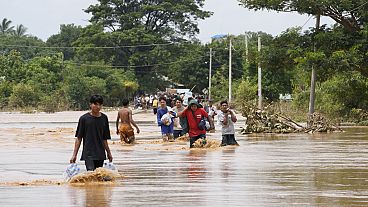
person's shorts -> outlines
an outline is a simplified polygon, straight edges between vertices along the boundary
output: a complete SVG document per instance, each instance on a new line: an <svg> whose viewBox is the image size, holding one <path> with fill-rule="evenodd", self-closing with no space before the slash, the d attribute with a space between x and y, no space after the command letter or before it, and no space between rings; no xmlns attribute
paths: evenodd
<svg viewBox="0 0 368 207"><path fill-rule="evenodd" d="M177 138L182 136L186 133L183 133L183 130L174 130L173 136L175 137L173 138Z"/></svg>
<svg viewBox="0 0 368 207"><path fill-rule="evenodd" d="M235 139L235 135L233 134L223 134L222 137L222 141L221 146L232 145L239 145Z"/></svg>
<svg viewBox="0 0 368 207"><path fill-rule="evenodd" d="M135 140L134 131L130 124L121 124L119 128L119 132L121 141L125 141L123 142L130 144L134 142Z"/></svg>
<svg viewBox="0 0 368 207"><path fill-rule="evenodd" d="M195 143L195 141L199 140L197 139L202 139L206 138L206 134L200 134L200 135L192 137L190 137L190 148L192 148L194 143Z"/></svg>

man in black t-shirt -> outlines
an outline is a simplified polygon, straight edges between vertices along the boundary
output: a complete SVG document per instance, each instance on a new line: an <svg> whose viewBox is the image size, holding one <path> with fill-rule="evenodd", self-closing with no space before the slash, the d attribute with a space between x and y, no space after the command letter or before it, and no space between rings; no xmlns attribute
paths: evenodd
<svg viewBox="0 0 368 207"><path fill-rule="evenodd" d="M85 114L80 117L76 133L76 138L73 154L70 163L75 163L78 152L83 139L83 147L81 159L85 161L87 171L92 171L99 167L103 167L103 163L106 158L105 150L107 152L107 156L110 162L112 162L112 157L107 141L109 139L111 139L108 120L108 117L104 114L100 112L103 102L102 96L98 95L93 95L90 100L90 105L91 111Z"/></svg>

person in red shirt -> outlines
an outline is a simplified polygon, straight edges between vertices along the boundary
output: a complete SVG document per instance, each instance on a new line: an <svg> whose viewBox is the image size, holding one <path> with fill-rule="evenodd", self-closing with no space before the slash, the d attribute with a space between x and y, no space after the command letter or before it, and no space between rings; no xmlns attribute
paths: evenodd
<svg viewBox="0 0 368 207"><path fill-rule="evenodd" d="M183 111L178 113L177 116L180 117L186 117L188 121L189 130L190 142L190 148L192 148L195 141L201 138L204 139L206 138L206 130L201 130L197 127L200 121L203 117L207 118L210 124L210 130L214 129L214 125L213 120L211 116L208 116L208 114L203 108L199 108L199 105L200 106L196 100L191 100L188 105Z"/></svg>

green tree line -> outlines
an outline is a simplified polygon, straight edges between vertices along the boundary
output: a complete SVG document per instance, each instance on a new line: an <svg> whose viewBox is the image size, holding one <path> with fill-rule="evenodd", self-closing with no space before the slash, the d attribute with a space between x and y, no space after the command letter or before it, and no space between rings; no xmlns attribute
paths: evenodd
<svg viewBox="0 0 368 207"><path fill-rule="evenodd" d="M233 40L232 75L233 82L232 89L237 103L254 103L257 98L257 72L258 62L262 67L263 94L267 102L277 102L280 94L292 94L294 107L306 113L308 109L311 67L317 70L316 109L334 118L361 120L367 120L368 81L367 58L368 25L367 27L368 5L363 1L319 2L313 1L238 1L246 7L254 10L266 9L280 11L295 11L304 14L329 16L337 22L333 26L323 25L317 30L313 28L290 28L276 37L262 32L248 32L242 35L217 38L206 44L202 44L195 38L199 31L197 22L211 16L212 12L202 10L204 0L175 1L171 0L143 0L123 1L102 0L88 8L84 11L91 14L90 25L83 27L70 24L60 26L60 32L48 38L46 42L30 35L14 35L11 23L2 25L0 37L0 81L1 107L38 107L45 110L85 109L88 96L95 93L103 94L106 98L108 106L118 106L123 97L130 97L137 92L152 93L163 90L176 83L184 84L186 88L193 88L194 92L199 92L208 87L209 61L209 49L213 49L212 75L212 96L216 101L226 98L228 89L229 39ZM257 39L259 35L262 39L262 49L260 54L257 50ZM245 49L245 34L248 38L248 53ZM334 8L341 16L330 14Z"/></svg>

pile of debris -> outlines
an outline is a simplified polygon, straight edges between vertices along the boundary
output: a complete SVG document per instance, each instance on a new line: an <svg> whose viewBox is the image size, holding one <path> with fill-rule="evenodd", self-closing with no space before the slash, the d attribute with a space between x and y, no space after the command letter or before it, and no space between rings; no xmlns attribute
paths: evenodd
<svg viewBox="0 0 368 207"><path fill-rule="evenodd" d="M338 127L333 125L323 116L319 113L314 113L310 115L308 119L308 123L307 126L308 126L305 130L306 133L323 132L329 132L342 131L342 129Z"/></svg>
<svg viewBox="0 0 368 207"><path fill-rule="evenodd" d="M325 118L321 114L317 113L312 114L309 118L308 126L303 126L299 124L291 119L280 113L275 112L272 107L268 106L261 110L255 108L249 107L243 107L242 111L242 115L246 118L245 126L241 131L242 134L257 133L297 133L304 132L309 133L318 132L322 132L343 131L339 128L334 126Z"/></svg>

